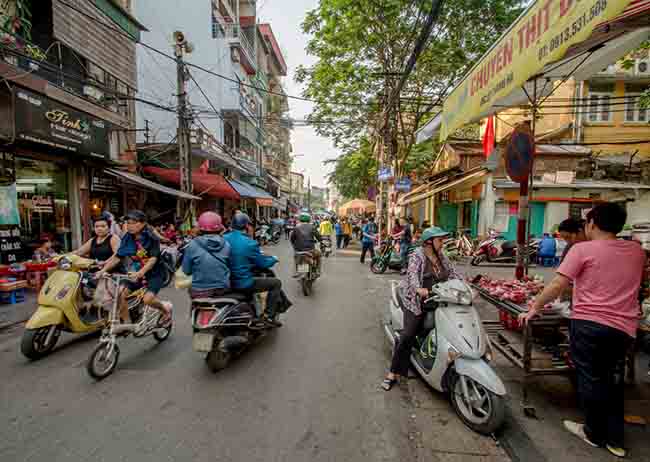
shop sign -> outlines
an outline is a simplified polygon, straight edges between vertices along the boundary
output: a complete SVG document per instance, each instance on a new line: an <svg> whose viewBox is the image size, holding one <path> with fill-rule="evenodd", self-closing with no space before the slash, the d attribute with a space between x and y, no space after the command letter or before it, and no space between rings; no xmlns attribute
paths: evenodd
<svg viewBox="0 0 650 462"><path fill-rule="evenodd" d="M117 178L113 177L99 175L97 172L92 176L91 185L91 192L105 192L112 193L119 192L120 188Z"/></svg>
<svg viewBox="0 0 650 462"><path fill-rule="evenodd" d="M533 76L540 73L547 64L560 60L571 46L584 41L590 36L597 25L612 19L624 11L631 0L537 0L527 11L495 44L478 62L462 82L456 87L445 101L443 109L440 139L445 140L459 128L472 121L495 112L494 104L520 87Z"/></svg>
<svg viewBox="0 0 650 462"><path fill-rule="evenodd" d="M13 228L11 229L4 229L0 230L0 263L6 265L19 262L23 260L23 250L22 241L20 235L20 228Z"/></svg>
<svg viewBox="0 0 650 462"><path fill-rule="evenodd" d="M33 212L38 213L54 213L54 200L53 196L45 195L34 195L31 200Z"/></svg>
<svg viewBox="0 0 650 462"><path fill-rule="evenodd" d="M408 192L411 190L412 184L410 178L406 177L404 178L400 178L400 179L396 181L395 186L396 191L404 192Z"/></svg>
<svg viewBox="0 0 650 462"><path fill-rule="evenodd" d="M391 180L392 178L393 180L393 172L391 167L380 167L378 171L378 181L382 182L386 182Z"/></svg>
<svg viewBox="0 0 650 462"><path fill-rule="evenodd" d="M109 123L76 110L30 91L21 89L16 91L15 102L15 122L17 139L28 141L75 153L108 159L110 155L108 134L109 130Z"/></svg>
<svg viewBox="0 0 650 462"><path fill-rule="evenodd" d="M264 207L272 207L273 205L273 199L267 198L257 198L256 201L257 205Z"/></svg>

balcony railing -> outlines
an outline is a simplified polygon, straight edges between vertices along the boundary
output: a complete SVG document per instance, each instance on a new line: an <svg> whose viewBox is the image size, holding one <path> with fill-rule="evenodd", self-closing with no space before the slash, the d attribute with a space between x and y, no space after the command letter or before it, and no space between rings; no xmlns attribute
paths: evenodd
<svg viewBox="0 0 650 462"><path fill-rule="evenodd" d="M256 71L256 56L253 44L247 35L244 28L235 24L228 24L223 26L224 34L225 37L232 46L240 47L243 51L250 71L254 74Z"/></svg>
<svg viewBox="0 0 650 462"><path fill-rule="evenodd" d="M117 89L108 89L102 84L85 75L79 74L76 70L60 64L58 57L60 55L59 44L52 46L45 50L34 44L18 38L14 42L0 44L0 59L20 70L14 74L19 75L31 75L39 77L63 89L99 106L121 114L121 104L116 97L128 98L134 95L117 95Z"/></svg>

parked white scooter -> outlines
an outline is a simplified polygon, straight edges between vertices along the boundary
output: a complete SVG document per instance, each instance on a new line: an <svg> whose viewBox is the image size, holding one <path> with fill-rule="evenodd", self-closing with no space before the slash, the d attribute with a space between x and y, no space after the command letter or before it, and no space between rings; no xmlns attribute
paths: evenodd
<svg viewBox="0 0 650 462"><path fill-rule="evenodd" d="M412 364L425 381L436 390L448 393L455 411L467 426L481 434L493 434L504 422L506 388L504 384L488 363L491 359L491 349L479 315L472 305L473 295L471 287L463 281L455 279L435 285L432 290L433 296L424 303L432 309L425 309L424 328L411 355ZM391 298L384 324L385 334L394 346L403 327L403 307L402 294L395 280L392 284Z"/></svg>

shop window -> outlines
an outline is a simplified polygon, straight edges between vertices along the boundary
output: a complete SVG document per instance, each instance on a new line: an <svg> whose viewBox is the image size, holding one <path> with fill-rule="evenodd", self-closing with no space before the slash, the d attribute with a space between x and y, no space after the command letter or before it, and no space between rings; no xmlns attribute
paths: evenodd
<svg viewBox="0 0 650 462"><path fill-rule="evenodd" d="M20 219L20 229L22 238L24 242L25 258L30 260L33 250L38 246L40 239L49 238L55 243L55 248L61 252L71 250L71 229L67 169L51 162L22 158L16 158L15 163L16 178L17 202Z"/></svg>

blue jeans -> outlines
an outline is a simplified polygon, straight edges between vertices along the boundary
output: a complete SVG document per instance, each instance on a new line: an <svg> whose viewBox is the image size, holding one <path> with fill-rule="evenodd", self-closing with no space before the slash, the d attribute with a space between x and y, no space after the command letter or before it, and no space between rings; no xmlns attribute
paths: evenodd
<svg viewBox="0 0 650 462"><path fill-rule="evenodd" d="M367 252L370 252L371 259L374 258L374 244L371 242L362 242L362 250L360 262L365 264L365 257Z"/></svg>
<svg viewBox="0 0 650 462"><path fill-rule="evenodd" d="M408 265L408 252L410 245L410 244L402 242L400 244L400 255L402 263L402 270L406 272Z"/></svg>

